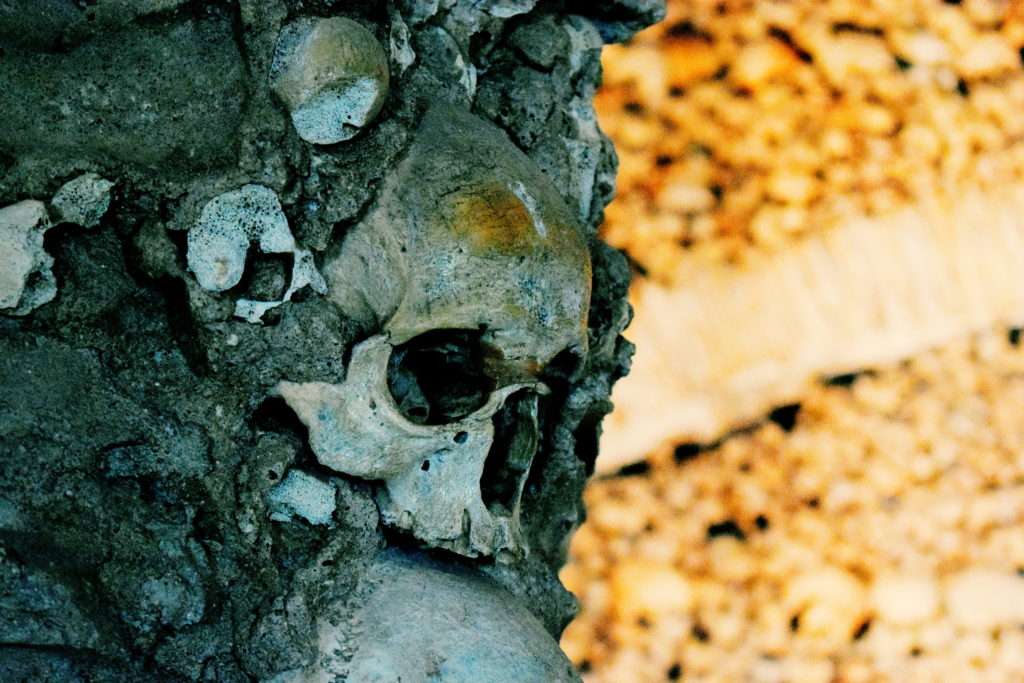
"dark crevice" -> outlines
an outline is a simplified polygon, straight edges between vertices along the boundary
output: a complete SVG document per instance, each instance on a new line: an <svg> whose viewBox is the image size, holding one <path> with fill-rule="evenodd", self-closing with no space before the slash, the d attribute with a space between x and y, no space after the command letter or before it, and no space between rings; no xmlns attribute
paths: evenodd
<svg viewBox="0 0 1024 683"><path fill-rule="evenodd" d="M283 297L291 280L294 261L294 257L291 253L271 254L263 254L256 249L250 248L241 280L235 289L243 294L245 298L258 301L280 301Z"/></svg>
<svg viewBox="0 0 1024 683"><path fill-rule="evenodd" d="M860 623L853 633L853 640L857 641L862 639L867 634L870 629L873 621L869 618Z"/></svg>
<svg viewBox="0 0 1024 683"><path fill-rule="evenodd" d="M706 540L710 541L717 538L725 536L730 536L740 541L746 541L746 535L734 520L729 519L718 523L714 523L708 526L706 534Z"/></svg>
<svg viewBox="0 0 1024 683"><path fill-rule="evenodd" d="M836 34L845 33L855 33L880 37L884 36L884 30L878 27L864 26L849 22L839 22L832 25L832 32Z"/></svg>
<svg viewBox="0 0 1024 683"><path fill-rule="evenodd" d="M573 433L575 455L579 461L583 463L588 476L593 473L599 451L599 444L601 432L601 424L605 416L609 411L611 405L603 402L591 407L581 420Z"/></svg>
<svg viewBox="0 0 1024 683"><path fill-rule="evenodd" d="M521 488L535 456L540 435L537 423L537 395L532 391L524 390L510 396L506 401L504 408L493 416L494 439L486 460L480 483L483 502L492 514L506 515L510 514L521 492Z"/></svg>
<svg viewBox="0 0 1024 683"><path fill-rule="evenodd" d="M665 35L671 38L688 39L700 40L707 42L713 42L714 36L708 32L699 28L690 21L686 20L675 23L666 30Z"/></svg>
<svg viewBox="0 0 1024 683"><path fill-rule="evenodd" d="M639 462L627 465L619 469L616 476L620 477L635 476L643 476L649 473L651 468L649 463L645 461L641 461Z"/></svg>
<svg viewBox="0 0 1024 683"><path fill-rule="evenodd" d="M813 57L810 52L801 47L793 38L789 32L779 27L771 27L768 31L769 35L783 43L802 61L806 63L813 63Z"/></svg>
<svg viewBox="0 0 1024 683"><path fill-rule="evenodd" d="M825 378L823 383L827 386L848 387L852 386L859 375L859 373L846 373Z"/></svg>
<svg viewBox="0 0 1024 683"><path fill-rule="evenodd" d="M152 282L152 286L163 298L168 331L193 374L200 378L209 375L209 367L205 350L202 343L197 324L193 316L186 284L183 280L171 277L164 277Z"/></svg>
<svg viewBox="0 0 1024 683"><path fill-rule="evenodd" d="M782 406L771 411L768 416L769 420L777 425L784 431L791 432L796 426L801 404L797 403L783 406Z"/></svg>
<svg viewBox="0 0 1024 683"><path fill-rule="evenodd" d="M692 460L704 452L704 448L701 444L693 443L678 444L674 449L673 454L675 462L679 464Z"/></svg>
<svg viewBox="0 0 1024 683"><path fill-rule="evenodd" d="M262 400L257 407L253 410L248 422L258 431L269 432L292 436L304 443L308 440L308 430L296 414L283 398L277 397L269 397Z"/></svg>

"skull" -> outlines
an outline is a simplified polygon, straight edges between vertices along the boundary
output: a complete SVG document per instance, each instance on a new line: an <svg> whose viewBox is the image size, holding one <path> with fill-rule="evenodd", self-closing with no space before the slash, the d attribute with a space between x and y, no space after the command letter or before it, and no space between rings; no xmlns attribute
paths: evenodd
<svg viewBox="0 0 1024 683"><path fill-rule="evenodd" d="M317 623L317 646L313 663L305 667L286 671L270 679L269 683L303 683L311 681L487 681L493 683L540 681L547 683L577 683L581 680L571 663L539 621L510 594L478 571L415 554L408 554L392 549L378 556L356 590L365 597L355 610L343 603L327 602L326 613Z"/></svg>
<svg viewBox="0 0 1024 683"><path fill-rule="evenodd" d="M405 160L387 182L371 214L351 232L325 268L331 298L348 318L358 321L371 336L353 349L346 379L341 385L280 383L279 392L309 428L311 447L322 464L350 475L383 482L378 500L384 522L409 532L426 543L470 556L525 552L519 524L520 497L538 446L538 399L548 391L540 376L559 354L581 360L586 354L590 277L589 251L576 219L540 171L500 130L461 110L438 105L428 113Z"/></svg>

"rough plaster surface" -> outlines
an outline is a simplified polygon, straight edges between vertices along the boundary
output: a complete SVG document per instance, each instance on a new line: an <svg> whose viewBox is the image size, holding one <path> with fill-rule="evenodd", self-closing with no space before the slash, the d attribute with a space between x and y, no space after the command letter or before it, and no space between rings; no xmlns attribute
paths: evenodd
<svg viewBox="0 0 1024 683"><path fill-rule="evenodd" d="M532 643L522 667L559 661L531 620L556 635L574 612L574 601L556 580L568 536L582 519L581 489L596 456L597 434L611 384L626 371L630 348L618 335L628 320L625 260L593 237L612 188L615 160L609 143L597 133L589 103L599 78L600 39L617 40L658 17L658 4L632 0L607 3L443 0L426 2L240 0L236 2L14 0L0 9L0 210L26 200L39 202L50 226L31 258L51 266L57 294L24 315L0 317L0 680L267 680L315 665L325 624L353 662L366 646L353 624L364 614L388 623L416 611L388 611L389 591L370 591L402 547L401 571L485 588L464 591L467 610L500 603L529 612L516 636ZM314 287L293 288L299 257L247 248L241 276L222 292L203 287L188 266L189 234L212 199L255 184L275 193L307 273L319 272L372 210L387 175L405 159L427 110L438 102L491 121L538 166L583 227L593 267L587 359L580 369L553 365L542 378L551 390L539 405L540 442L522 492L520 522L529 554L511 561L450 556L380 523L376 484L325 468L313 456L305 427L273 389L280 381L343 384L350 350L370 333ZM314 146L303 140L271 86L270 69L282 29L293 21L342 17L371 31L389 55L390 92L377 115L343 143ZM437 644L437 680L457 680L454 658L469 655ZM237 302L276 302L257 316L238 313ZM87 173L93 185L59 192Z"/></svg>

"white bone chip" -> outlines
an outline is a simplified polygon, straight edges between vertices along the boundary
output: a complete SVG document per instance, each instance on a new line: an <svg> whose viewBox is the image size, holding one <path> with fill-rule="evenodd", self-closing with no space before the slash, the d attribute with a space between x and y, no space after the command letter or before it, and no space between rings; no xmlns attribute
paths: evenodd
<svg viewBox="0 0 1024 683"><path fill-rule="evenodd" d="M26 200L0 209L0 309L10 315L24 315L53 299L57 291L56 281L51 270L53 259L43 248L43 235L50 226L44 205L40 201Z"/></svg>
<svg viewBox="0 0 1024 683"><path fill-rule="evenodd" d="M294 293L308 285L321 296L327 292L327 285L316 268L311 251L298 247L276 194L270 188L250 183L239 189L221 194L206 204L197 223L189 230L187 258L189 267L202 288L212 291L224 291L238 284L242 277L250 244L256 242L262 253L292 253L294 258L291 281L282 299L275 301L259 301L242 298L236 302L235 316L257 324L265 312L291 300Z"/></svg>
<svg viewBox="0 0 1024 683"><path fill-rule="evenodd" d="M333 514L336 508L335 489L332 485L300 470L291 470L284 480L271 491L268 497L270 504L270 520L286 522L297 516L315 525L326 525L331 523Z"/></svg>

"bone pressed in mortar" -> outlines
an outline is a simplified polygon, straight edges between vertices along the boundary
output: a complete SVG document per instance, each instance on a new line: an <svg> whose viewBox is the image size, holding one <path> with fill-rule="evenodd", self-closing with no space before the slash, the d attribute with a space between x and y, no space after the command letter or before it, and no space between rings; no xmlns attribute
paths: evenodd
<svg viewBox="0 0 1024 683"><path fill-rule="evenodd" d="M557 580L567 538L582 517L582 485L595 460L596 431L612 384L627 367L630 346L618 336L628 319L626 261L594 236L614 181L614 152L597 130L592 107L603 41L623 40L659 15L657 5L627 2L609 8L526 2L358 2L118 3L21 2L0 14L0 414L0 635L2 680L279 680L309 677L414 679L429 670L454 679L573 680L575 675L554 639L573 614L574 601ZM405 466L406 493L426 481L446 484L390 507L388 476L334 470L319 424L337 417L329 400L298 416L307 404L357 384L379 398L401 430L439 442ZM481 471L452 467L451 450L474 448ZM373 293L421 275L401 303ZM515 539L487 534L486 520L514 518ZM479 525L459 506L438 503L461 496L479 503ZM483 295L436 299L472 281ZM373 422L354 420L343 435L366 435ZM395 249L356 248L379 238ZM494 459L482 437L498 432Z"/></svg>

